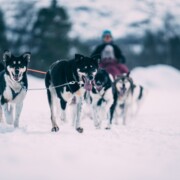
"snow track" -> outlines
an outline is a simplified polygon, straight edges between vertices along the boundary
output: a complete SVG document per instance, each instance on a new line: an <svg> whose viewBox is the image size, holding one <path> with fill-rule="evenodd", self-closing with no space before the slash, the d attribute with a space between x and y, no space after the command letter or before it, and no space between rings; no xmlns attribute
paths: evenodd
<svg viewBox="0 0 180 180"><path fill-rule="evenodd" d="M172 72L170 67L159 66L159 72L164 79L160 79L158 83L153 80L148 89L148 94L141 109L136 117L129 119L126 126L120 125L113 125L111 130L99 129L95 129L92 121L87 114L83 114L82 126L84 127L84 134L77 133L71 125L71 115L68 113L69 121L60 125L60 131L57 133L51 133L50 111L48 105L45 91L29 91L26 97L20 121L20 128L16 129L6 124L0 124L0 179L3 180L41 180L39 179L48 180L52 179L55 180L90 180L94 179L101 180L172 180L179 180L180 174L180 113L179 109L180 99L180 87L172 88L165 88L163 83L163 88L159 86L161 81L167 80L166 76L161 74L165 68ZM29 82L30 88L44 87L44 81L29 77ZM147 73L147 69L141 70L136 73L136 78L145 77ZM180 83L180 78L176 75L176 80L171 72L172 81ZM152 70L152 79L155 79L154 74L155 67L150 67L148 72ZM158 87L151 84L155 82Z"/></svg>

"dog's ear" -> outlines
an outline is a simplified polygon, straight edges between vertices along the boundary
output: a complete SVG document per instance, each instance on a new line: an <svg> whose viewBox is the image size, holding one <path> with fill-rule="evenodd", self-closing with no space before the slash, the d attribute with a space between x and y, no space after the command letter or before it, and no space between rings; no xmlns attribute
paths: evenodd
<svg viewBox="0 0 180 180"><path fill-rule="evenodd" d="M84 60L84 56L80 54L75 54L75 60L78 61Z"/></svg>
<svg viewBox="0 0 180 180"><path fill-rule="evenodd" d="M129 71L126 76L129 77L130 75L130 71Z"/></svg>
<svg viewBox="0 0 180 180"><path fill-rule="evenodd" d="M84 61L85 57L83 55L79 54L75 54L75 59L77 67L78 66L80 66L80 64Z"/></svg>
<svg viewBox="0 0 180 180"><path fill-rule="evenodd" d="M28 62L30 62L31 54L30 52L26 52L21 56Z"/></svg>
<svg viewBox="0 0 180 180"><path fill-rule="evenodd" d="M91 56L91 58L99 63L101 60L101 55L100 54L96 54L98 55Z"/></svg>
<svg viewBox="0 0 180 180"><path fill-rule="evenodd" d="M6 50L5 50L3 54L3 62L4 62L8 61L11 57L12 55L10 51Z"/></svg>

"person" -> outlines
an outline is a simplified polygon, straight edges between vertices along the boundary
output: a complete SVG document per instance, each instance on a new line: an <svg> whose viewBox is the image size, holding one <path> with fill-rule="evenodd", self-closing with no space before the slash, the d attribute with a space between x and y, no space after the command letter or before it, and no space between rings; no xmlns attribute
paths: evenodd
<svg viewBox="0 0 180 180"><path fill-rule="evenodd" d="M125 57L118 46L114 44L112 34L110 30L105 30L104 32L103 30L102 37L103 43L97 46L90 56L93 56L99 54L101 55L101 60L99 64L100 67L103 68L114 77L114 79L119 75L123 74L124 73L128 73L129 71L129 70L125 64L126 63L126 59Z"/></svg>

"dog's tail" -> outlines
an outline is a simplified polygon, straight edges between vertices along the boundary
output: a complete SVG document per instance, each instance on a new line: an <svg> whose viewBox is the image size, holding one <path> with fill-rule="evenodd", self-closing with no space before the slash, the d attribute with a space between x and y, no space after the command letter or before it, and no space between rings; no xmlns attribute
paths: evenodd
<svg viewBox="0 0 180 180"><path fill-rule="evenodd" d="M143 86L140 85L139 89L140 88L138 99L138 100L142 99L143 94L144 90Z"/></svg>
<svg viewBox="0 0 180 180"><path fill-rule="evenodd" d="M49 70L46 74L45 79L45 85L47 89L47 95L49 104L51 104L51 94L49 89L51 82L51 78Z"/></svg>

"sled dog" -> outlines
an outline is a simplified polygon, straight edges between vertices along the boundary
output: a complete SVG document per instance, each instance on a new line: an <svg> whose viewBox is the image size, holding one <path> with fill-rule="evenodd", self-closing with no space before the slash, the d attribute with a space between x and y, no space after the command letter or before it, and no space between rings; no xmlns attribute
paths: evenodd
<svg viewBox="0 0 180 180"><path fill-rule="evenodd" d="M93 116L94 124L96 128L101 128L102 120L106 120L107 127L105 128L110 129L110 123L113 117L114 109L114 107L112 107L113 103L113 90L112 85L113 77L109 74L103 69L99 68L93 82L93 87L91 92L86 91L85 94L85 99L88 99L88 93L90 93L89 96L90 103L92 104L92 112Z"/></svg>
<svg viewBox="0 0 180 180"><path fill-rule="evenodd" d="M144 96L144 87L140 85L136 85L133 80L130 76L130 73L126 73L128 74L123 74L117 78L114 82L114 99L115 115L114 117L116 121L114 122L118 123L118 118L120 118L121 117L123 121L123 125L125 125L128 114L135 115L135 112L133 112L133 109L136 105L136 112L138 111L140 104Z"/></svg>
<svg viewBox="0 0 180 180"><path fill-rule="evenodd" d="M24 98L25 98L28 86L27 75L27 67L30 60L31 54L32 53L27 52L17 57L13 55L10 51L5 51L3 55L4 66L4 70L1 70L0 75L0 120L2 123L3 119L3 114L8 124L14 124L14 128L19 126L19 120L21 112L23 105Z"/></svg>
<svg viewBox="0 0 180 180"><path fill-rule="evenodd" d="M73 121L76 129L79 133L83 133L83 129L80 124L80 117L83 97L85 90L92 90L92 82L96 73L98 69L98 62L100 58L99 55L91 57L87 57L80 54L75 54L74 59L70 60L60 60L56 62L51 66L46 75L45 79L45 83L47 90L47 95L51 113L52 131L57 132L59 129L57 122L57 118L56 114L57 112L56 103L58 102L60 105L60 116L61 120L66 121L66 115L65 111L68 103L73 102L74 110Z"/></svg>

